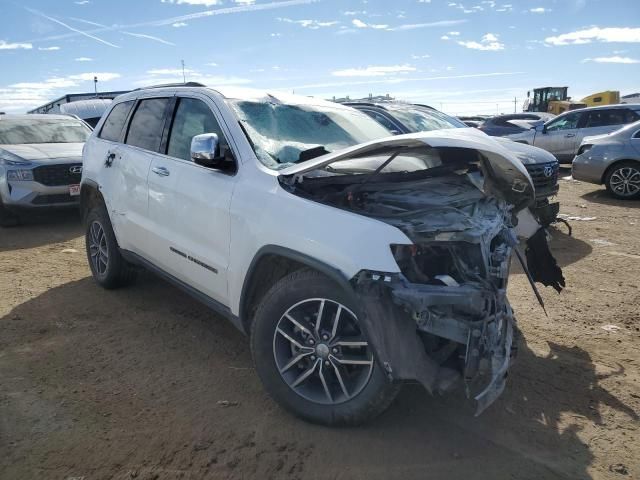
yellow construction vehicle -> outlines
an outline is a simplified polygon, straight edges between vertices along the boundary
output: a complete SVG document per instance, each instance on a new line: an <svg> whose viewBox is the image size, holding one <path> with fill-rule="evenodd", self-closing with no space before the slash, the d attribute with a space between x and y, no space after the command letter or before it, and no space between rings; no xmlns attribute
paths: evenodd
<svg viewBox="0 0 640 480"><path fill-rule="evenodd" d="M620 104L620 91L605 91L603 92L596 93L583 98L581 101L590 107L602 105Z"/></svg>
<svg viewBox="0 0 640 480"><path fill-rule="evenodd" d="M534 94L532 99L529 91L527 97L523 110L530 112L546 112L556 114L556 115L568 110L573 110L579 108L583 108L587 106L584 102L573 102L567 95L568 87L542 87L533 90Z"/></svg>

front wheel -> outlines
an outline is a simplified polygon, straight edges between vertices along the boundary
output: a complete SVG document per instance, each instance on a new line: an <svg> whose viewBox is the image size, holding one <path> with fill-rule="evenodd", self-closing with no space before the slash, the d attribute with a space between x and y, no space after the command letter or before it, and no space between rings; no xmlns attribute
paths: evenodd
<svg viewBox="0 0 640 480"><path fill-rule="evenodd" d="M387 408L396 396L399 387L390 383L376 362L371 348L360 326L353 301L346 292L329 279L317 272L305 269L290 274L275 284L260 303L253 322L251 334L251 349L257 372L267 390L276 401L288 410L309 421L327 425L355 425L375 417Z"/></svg>
<svg viewBox="0 0 640 480"><path fill-rule="evenodd" d="M120 254L114 232L106 209L101 205L92 209L87 216L85 240L87 257L92 274L97 283L106 289L114 289L132 283L136 275L135 267L128 263Z"/></svg>
<svg viewBox="0 0 640 480"><path fill-rule="evenodd" d="M640 163L633 161L625 161L614 166L607 174L605 180L605 184L608 191L615 197L619 199L633 199L640 198Z"/></svg>

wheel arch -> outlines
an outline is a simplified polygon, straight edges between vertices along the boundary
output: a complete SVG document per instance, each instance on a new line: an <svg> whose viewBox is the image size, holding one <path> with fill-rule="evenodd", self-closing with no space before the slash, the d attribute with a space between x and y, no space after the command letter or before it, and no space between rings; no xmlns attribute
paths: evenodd
<svg viewBox="0 0 640 480"><path fill-rule="evenodd" d="M618 165L622 163L628 162L632 162L637 164L640 168L640 160L636 159L631 159L621 158L623 159L618 159L611 163L604 171L601 178L600 183L604 185L606 182L607 177L612 170Z"/></svg>
<svg viewBox="0 0 640 480"><path fill-rule="evenodd" d="M245 276L240 297L239 314L245 333L249 333L255 311L260 301L272 286L279 280L292 272L306 268L315 270L326 276L348 292L352 292L349 282L342 272L320 260L292 249L276 245L267 245L260 248L253 258ZM264 281L265 276L269 281Z"/></svg>
<svg viewBox="0 0 640 480"><path fill-rule="evenodd" d="M82 183L80 195L80 209L81 217L84 221L91 208L101 203L104 205L105 203L104 199L100 191L97 183L92 180L86 180Z"/></svg>

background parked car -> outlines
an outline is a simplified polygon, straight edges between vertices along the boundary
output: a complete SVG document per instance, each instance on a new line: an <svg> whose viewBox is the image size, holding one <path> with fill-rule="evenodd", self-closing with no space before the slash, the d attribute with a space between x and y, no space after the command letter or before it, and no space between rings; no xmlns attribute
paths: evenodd
<svg viewBox="0 0 640 480"><path fill-rule="evenodd" d="M640 120L624 127L610 134L588 137L584 138L579 148L578 154L573 161L572 168L573 177L578 180L598 184L604 184L609 192L618 199L635 199L640 198Z"/></svg>
<svg viewBox="0 0 640 480"><path fill-rule="evenodd" d="M113 101L110 99L93 99L77 101L60 105L60 112L64 114L74 115L87 123L93 128L95 127L102 116Z"/></svg>
<svg viewBox="0 0 640 480"><path fill-rule="evenodd" d="M476 128L486 121L491 116L485 115L476 115L472 116L461 116L455 117L459 120L466 124L467 126Z"/></svg>
<svg viewBox="0 0 640 480"><path fill-rule="evenodd" d="M580 109L566 112L540 126L520 134L508 135L512 140L540 147L552 153L560 163L571 163L584 137L605 134L612 132L627 124L640 120L640 104L620 104Z"/></svg>
<svg viewBox="0 0 640 480"><path fill-rule="evenodd" d="M537 125L541 125L555 117L555 115L547 113L525 113L502 115L492 117L483 122L479 127L483 132L491 136L505 136L525 132Z"/></svg>
<svg viewBox="0 0 640 480"><path fill-rule="evenodd" d="M47 115L29 114L27 115L0 115L0 226L9 226L17 224L19 220L19 213L52 207L77 207L82 168L82 148L91 130L83 121L64 115Z"/></svg>
<svg viewBox="0 0 640 480"><path fill-rule="evenodd" d="M400 134L451 128L470 128L458 119L427 106L396 102L347 102L346 104L365 112L395 134ZM555 221L559 212L559 203L550 203L549 199L557 194L559 188L558 183L558 162L552 155L541 149L517 143L503 137L493 137L496 141L516 155L524 165L533 180L536 193L536 202L532 209L540 224L546 226Z"/></svg>

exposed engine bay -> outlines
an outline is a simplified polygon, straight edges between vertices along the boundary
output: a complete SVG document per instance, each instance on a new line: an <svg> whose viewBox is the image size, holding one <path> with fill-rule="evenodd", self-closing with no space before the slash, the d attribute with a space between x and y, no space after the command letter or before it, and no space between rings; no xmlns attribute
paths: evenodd
<svg viewBox="0 0 640 480"><path fill-rule="evenodd" d="M437 151L441 159L451 157L446 161L435 162L428 169L411 169L407 158L395 165L390 161L368 176L359 173L367 160L360 159L332 164L329 176L327 169L302 176L281 178L282 187L297 195L385 222L400 229L414 243L390 246L401 273L362 271L351 280L354 293L362 306L363 324L380 364L394 381L417 380L431 393L448 391L463 380L467 395L476 398L478 415L499 396L505 387L506 373L516 348L517 327L506 294L511 258L518 244L516 207L519 185L514 181L509 190L492 173L491 166L476 149L456 149ZM531 269L539 276L530 280L541 280L540 272L546 273L545 283L557 287L564 284L561 273L548 249L543 229L536 233L535 253L527 252L527 258L552 263Z"/></svg>

